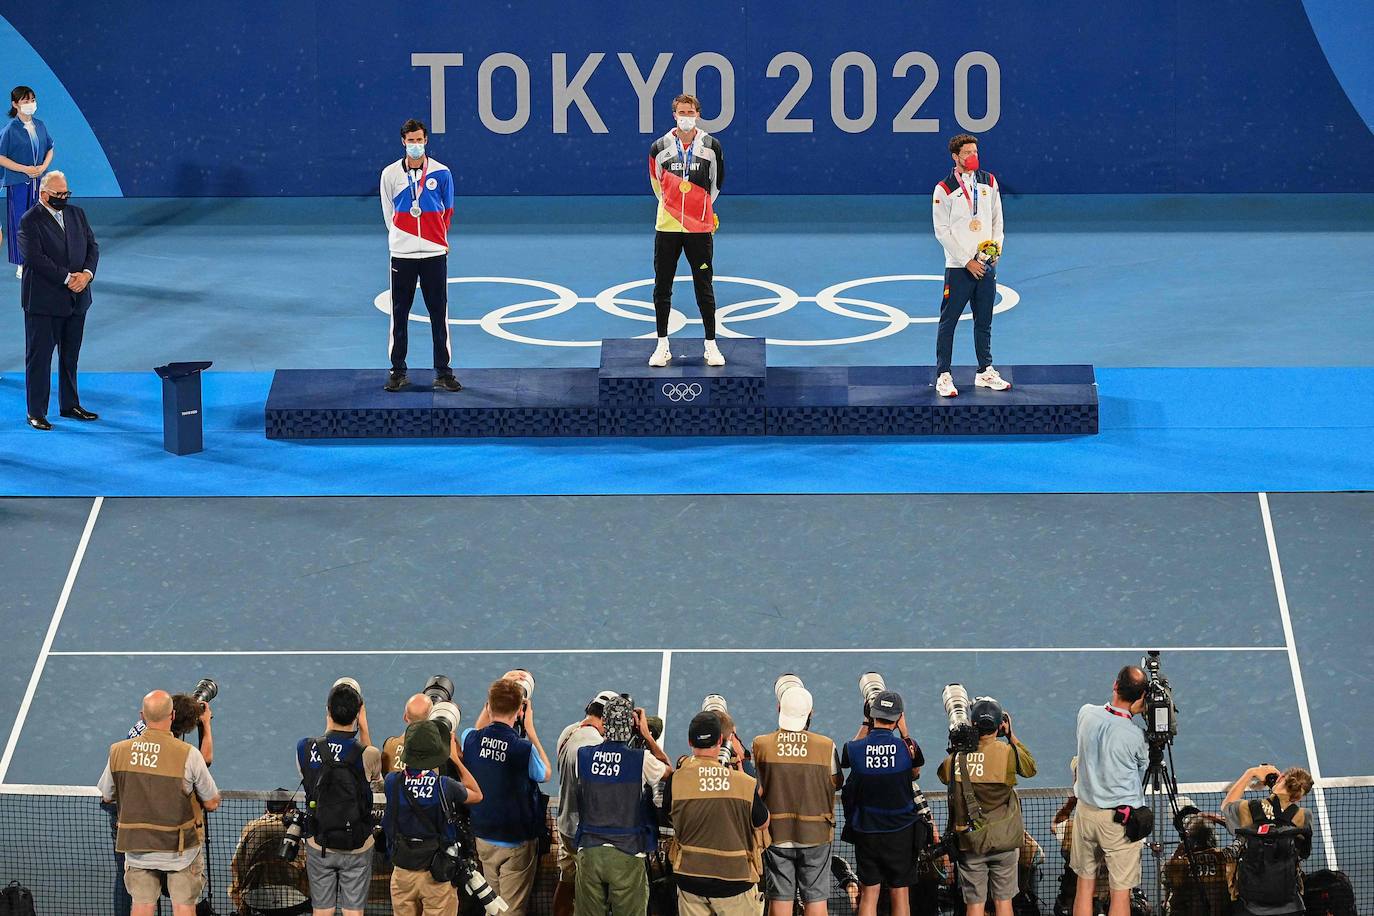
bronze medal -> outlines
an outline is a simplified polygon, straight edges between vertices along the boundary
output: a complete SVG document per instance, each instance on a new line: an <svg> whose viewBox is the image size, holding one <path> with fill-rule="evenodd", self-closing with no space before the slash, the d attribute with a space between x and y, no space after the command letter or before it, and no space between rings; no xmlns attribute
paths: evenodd
<svg viewBox="0 0 1374 916"><path fill-rule="evenodd" d="M975 218L970 221L969 226L971 230L976 232L981 230L981 219Z"/></svg>

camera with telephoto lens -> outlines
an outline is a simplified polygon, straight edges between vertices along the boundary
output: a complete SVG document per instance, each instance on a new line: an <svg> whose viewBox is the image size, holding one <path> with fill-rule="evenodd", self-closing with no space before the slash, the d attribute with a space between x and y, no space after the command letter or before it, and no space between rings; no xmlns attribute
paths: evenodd
<svg viewBox="0 0 1374 916"><path fill-rule="evenodd" d="M704 698L701 707L701 711L729 715L727 701L721 694L710 694ZM718 763L722 766L730 766L736 763L736 753L732 744L729 739L730 735L722 733L722 744L717 756Z"/></svg>
<svg viewBox="0 0 1374 916"><path fill-rule="evenodd" d="M437 851L430 867L431 877L440 882L452 884L456 888L462 888L482 906L488 916L498 916L510 907L490 886L475 863L476 853L475 844L466 814L453 812L456 840Z"/></svg>
<svg viewBox="0 0 1374 916"><path fill-rule="evenodd" d="M1146 726L1145 731L1147 740L1151 747L1158 749L1171 744L1177 735L1178 728L1177 715L1178 711L1173 699L1172 690L1168 680L1161 672L1159 650L1149 650L1140 663L1147 677L1147 682L1144 695L1145 707L1143 713Z"/></svg>
<svg viewBox="0 0 1374 916"><path fill-rule="evenodd" d="M278 848L277 857L283 861L294 861L298 856L300 851L305 819L304 815L292 806L281 813L281 818L285 831Z"/></svg>
<svg viewBox="0 0 1374 916"><path fill-rule="evenodd" d="M437 722L446 739L457 734L461 718L461 709L452 701L453 693L453 682L442 674L430 677L421 693L429 698L433 704L427 720Z"/></svg>
<svg viewBox="0 0 1374 916"><path fill-rule="evenodd" d="M859 678L859 689L864 705L864 714L865 720L870 726L872 722L871 705L878 695L886 690L885 681L881 674L874 672L866 672Z"/></svg>
<svg viewBox="0 0 1374 916"><path fill-rule="evenodd" d="M946 686L942 693L942 699L948 720L948 754L976 752L979 744L979 734L970 717L970 702L967 692L963 686L954 682Z"/></svg>
<svg viewBox="0 0 1374 916"><path fill-rule="evenodd" d="M513 669L503 674L502 679L514 682L519 686L526 704L531 700L535 687L535 678L527 669ZM516 733L523 738L528 736L525 724L525 712L523 706L518 713L514 726Z"/></svg>
<svg viewBox="0 0 1374 916"><path fill-rule="evenodd" d="M207 678L203 678L198 683L190 695L201 704L207 704L215 699L218 693L218 686L215 680Z"/></svg>

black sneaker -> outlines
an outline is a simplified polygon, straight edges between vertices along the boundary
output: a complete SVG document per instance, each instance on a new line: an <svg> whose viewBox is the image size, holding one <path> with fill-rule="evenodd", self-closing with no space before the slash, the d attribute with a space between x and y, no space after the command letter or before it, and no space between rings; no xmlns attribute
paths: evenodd
<svg viewBox="0 0 1374 916"><path fill-rule="evenodd" d="M407 376L404 372L391 372L387 382L384 386L384 390L391 392L397 392L408 386L409 382Z"/></svg>
<svg viewBox="0 0 1374 916"><path fill-rule="evenodd" d="M433 385L434 388L452 392L457 392L462 390L462 386L453 374L449 374L435 377Z"/></svg>

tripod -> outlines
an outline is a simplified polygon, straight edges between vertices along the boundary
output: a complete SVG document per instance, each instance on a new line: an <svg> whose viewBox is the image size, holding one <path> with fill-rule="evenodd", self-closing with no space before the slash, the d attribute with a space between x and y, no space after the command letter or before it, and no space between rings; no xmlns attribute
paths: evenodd
<svg viewBox="0 0 1374 916"><path fill-rule="evenodd" d="M1149 742L1149 763L1142 783L1157 828L1146 843L1155 861L1154 895L1150 902L1156 916L1162 915L1165 898L1164 823L1173 825L1179 835L1184 856L1188 864L1187 877L1194 899L1206 901L1206 910L1212 916L1221 916L1203 885L1188 832L1180 822L1180 809L1175 768L1172 758L1172 740L1158 740L1151 734Z"/></svg>

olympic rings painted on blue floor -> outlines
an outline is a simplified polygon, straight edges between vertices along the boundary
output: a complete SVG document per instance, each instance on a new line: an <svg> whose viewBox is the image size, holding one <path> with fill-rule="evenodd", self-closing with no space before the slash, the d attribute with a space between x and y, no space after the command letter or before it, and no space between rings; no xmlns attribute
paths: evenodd
<svg viewBox="0 0 1374 916"><path fill-rule="evenodd" d="M766 338L774 346L837 346L867 342L897 334L914 324L938 323L938 315L914 316L888 303L840 295L857 288L881 283L914 281L943 283L944 275L916 274L861 278L834 284L809 297L800 296L795 290L771 281L746 277L716 276L715 283L737 283L764 289L769 295L719 306L716 313L718 336L736 338L751 336L730 327L731 323L759 320L786 313L802 303L815 303L820 309L840 317L882 325L875 330L846 337L815 339ZM636 322L654 323L653 302L625 297L628 291L653 284L652 278L631 281L612 286L591 297L581 297L566 286L522 277L448 277L448 284L479 283L501 283L532 287L552 295L501 306L477 318L448 318L450 324L476 326L493 337L517 343L556 347L598 347L602 340L559 340L520 334L506 327L558 316L587 303L608 314ZM1021 296L1013 289L999 283L994 315L1005 312L1017 306ZM701 324L701 318L691 318L675 307L668 318L670 336L690 324ZM375 308L390 315L390 292L384 291L374 297ZM410 315L411 321L428 322L429 317L417 308ZM691 276L677 276L675 283L691 283ZM641 338L655 337L655 330L634 336ZM967 310L960 320L972 320Z"/></svg>

